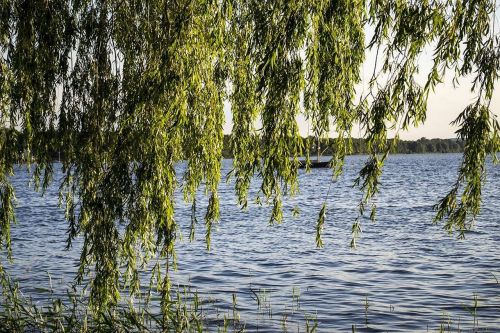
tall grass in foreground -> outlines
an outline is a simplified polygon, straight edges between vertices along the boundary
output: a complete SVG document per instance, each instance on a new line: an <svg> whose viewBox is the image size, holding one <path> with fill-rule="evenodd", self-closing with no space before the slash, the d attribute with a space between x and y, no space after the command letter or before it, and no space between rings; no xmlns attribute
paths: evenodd
<svg viewBox="0 0 500 333"><path fill-rule="evenodd" d="M189 288L178 287L173 293L166 316L152 308L131 303L118 305L111 310L97 316L89 311L85 297L78 293L74 288L67 291L65 298L55 297L50 286L47 301L42 305L36 304L31 298L24 296L20 289L18 282L14 281L5 273L0 272L0 282L2 289L2 297L0 301L0 332L147 332L183 332L192 333L211 332L226 333L247 332L244 322L240 320L236 294L232 293L232 304L230 309L219 309L215 304L215 300L203 299ZM253 291L259 316L272 320L273 317L269 293L264 289ZM318 324L315 316L303 312L305 322L289 331L312 333L317 331ZM281 322L283 332L288 332L289 326L285 315Z"/></svg>
<svg viewBox="0 0 500 333"><path fill-rule="evenodd" d="M97 316L90 312L86 302L86 298L81 296L75 289L68 290L65 298L54 297L51 292L44 305L35 304L31 299L23 295L17 282L12 281L10 277L2 273L1 277L2 297L0 304L0 332L156 332L160 331L177 332L205 332L202 306L198 295L187 290L177 290L175 297L169 306L167 316L155 313L146 307L138 308L131 303L119 305L113 309ZM189 294L190 299L186 300Z"/></svg>
<svg viewBox="0 0 500 333"><path fill-rule="evenodd" d="M80 294L74 288L67 291L65 298L55 297L50 286L48 300L41 306L23 295L17 282L13 281L5 272L0 272L0 282L2 289L2 297L0 301L0 332L18 333L25 332L119 332L174 332L199 333L204 332L231 333L260 331L265 333L267 329L256 329L254 325L249 329L241 318L238 308L237 295L233 292L231 306L220 310L212 299L203 299L189 288L178 287L173 293L166 316L151 308L131 303L123 304L97 316L89 311L85 297ZM256 304L258 316L279 324L279 331L286 333L291 332L315 333L322 330L317 316L301 310L300 289L292 287L291 306L274 314L271 304L271 293L265 289L249 289ZM470 314L470 318L452 318L449 313L443 312L441 322L436 328L424 327L420 331L447 333L455 332L491 332L479 326L479 314L481 306L478 295L474 294L470 305L463 305L464 309ZM354 332L365 332L372 331L369 318L372 304L367 296L360 301L360 311L364 318L364 325L353 325L345 329ZM298 322L288 320L301 314L302 321ZM394 311L392 304L390 308Z"/></svg>

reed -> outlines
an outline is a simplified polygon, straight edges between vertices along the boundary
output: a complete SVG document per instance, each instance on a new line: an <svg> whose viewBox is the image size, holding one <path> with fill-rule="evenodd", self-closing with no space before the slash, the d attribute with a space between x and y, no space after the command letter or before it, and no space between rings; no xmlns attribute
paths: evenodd
<svg viewBox="0 0 500 333"><path fill-rule="evenodd" d="M86 297L73 288L68 289L65 297L55 297L52 285L52 278L49 274L48 300L41 306L22 293L18 282L14 281L4 272L0 272L0 282L2 289L2 297L0 301L0 333L43 332L106 332L172 332L201 333L205 332L238 333L248 332L247 324L240 316L237 294L233 292L231 296L231 306L220 307L217 299L202 297L189 286L177 286L172 292L171 300L167 305L166 315L162 314L147 303L134 304L131 299L127 304L121 304L97 316L89 310ZM283 310L277 311L279 318L274 319L270 291L263 288L249 290L257 306L258 318L250 318L250 320L260 319L281 332L296 332L315 333L320 331L321 322L316 313L309 313L300 308L300 289L293 286L291 304L287 304ZM489 332L480 326L479 317L481 307L479 294L473 293L472 304L462 306L470 316L470 319L459 317L455 320L450 313L443 311L439 325L427 332L461 333L465 328L467 332ZM364 311L364 327L359 326L362 331L369 328L368 312L374 304L366 296L363 301ZM358 328L354 323L350 330L355 333ZM394 308L391 304L388 312L394 312Z"/></svg>
<svg viewBox="0 0 500 333"><path fill-rule="evenodd" d="M368 301L368 297L366 295L364 303L365 317L365 325L368 326L368 310L370 306L370 305Z"/></svg>

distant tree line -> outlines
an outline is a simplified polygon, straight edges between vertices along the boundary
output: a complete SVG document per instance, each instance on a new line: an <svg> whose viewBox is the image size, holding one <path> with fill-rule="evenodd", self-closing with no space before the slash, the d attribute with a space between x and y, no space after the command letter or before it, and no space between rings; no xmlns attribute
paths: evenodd
<svg viewBox="0 0 500 333"><path fill-rule="evenodd" d="M457 139L438 139L440 138L428 139L423 137L415 141L398 140L396 148L395 148L392 153L403 154L438 153L461 153L464 149L465 142ZM353 139L353 154L367 154L368 152L364 139Z"/></svg>
<svg viewBox="0 0 500 333"><path fill-rule="evenodd" d="M414 141L399 140L392 152L396 154L410 154L433 153L462 153L464 150L465 142L454 138L446 139L438 139L440 138L428 139L424 137ZM355 155L368 154L369 152L365 139L359 138L352 138L352 146L351 155ZM334 149L334 138L328 139L321 139L320 146L321 155L326 156L333 155ZM316 138L311 137L307 138L302 138L302 143L305 148L309 147L309 151L312 159L317 153L317 143ZM231 135L225 135L223 153L224 158L231 158ZM388 143L393 143L390 139Z"/></svg>
<svg viewBox="0 0 500 333"><path fill-rule="evenodd" d="M465 142L452 138L448 139L437 139L439 138L429 139L424 137L414 141L399 140L395 148L391 153L403 154L440 153L463 153ZM4 137L15 142L16 149L20 160L24 160L26 153L23 147L26 147L25 143L26 139L24 134L12 129L8 130L2 129L0 134ZM53 160L58 160L61 156L60 141L57 131L48 131L46 134L47 139L43 148L52 156ZM369 153L365 140L360 138L353 138L351 154L356 155ZM320 146L321 155L326 156L334 155L334 138L328 139L321 139ZM312 137L308 138L302 138L302 144L304 148L304 154L308 148L312 158L317 155L317 140ZM232 140L230 135L224 135L223 158L232 158L231 148Z"/></svg>

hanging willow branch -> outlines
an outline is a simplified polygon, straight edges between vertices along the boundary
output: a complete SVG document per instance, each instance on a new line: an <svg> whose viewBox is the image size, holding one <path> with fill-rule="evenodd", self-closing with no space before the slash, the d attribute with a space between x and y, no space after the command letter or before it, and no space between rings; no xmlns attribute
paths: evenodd
<svg viewBox="0 0 500 333"><path fill-rule="evenodd" d="M10 252L10 227L14 220L15 193L8 179L17 163L33 164L34 185L43 191L52 181L54 154L60 155L64 177L60 184L60 197L68 222L68 247L78 235L84 239L76 282L89 283L91 308L99 313L118 303L121 280L133 294L139 291L139 267L152 259L158 262L153 269L154 283L162 293L164 315L168 313L170 289L169 270L175 266L175 244L179 228L174 218L174 190L180 185L193 206L192 235L196 224L196 192L201 186L209 198L205 219L207 248L213 226L219 218L218 189L223 141L224 101L230 101L233 117L232 146L236 192L240 206L247 207L247 194L253 175L261 176L260 196L273 205L270 223L282 221L282 197L297 192L298 158L303 152L296 119L301 114L312 123L313 134L319 139L336 132L335 155L331 164L335 176L341 172L345 156L350 152L352 126L360 123L371 154L356 181L364 192L359 216L353 226L353 246L361 231L361 221L367 204L372 204L370 216L375 219L374 197L378 191L380 174L391 147L387 136L390 129L402 130L425 122L428 96L450 70L457 80L473 78L473 91L478 98L457 117L458 138L465 141L465 153L456 183L449 194L438 203L436 221L446 219L445 228L463 235L479 212L487 154L495 155L500 149L500 126L489 105L500 70L499 36L495 30L495 0L434 0L422 1L380 0L306 0L291 1L223 0L136 1L130 0L0 0L0 245ZM361 80L360 70L367 51L366 45L380 55L367 91L355 104L356 89ZM433 52L433 67L422 84L417 80L419 56L428 48ZM321 234L328 209L323 205L317 227L317 245L322 247ZM182 175L177 175L176 162L188 161ZM364 42L366 30L373 31L370 41Z"/></svg>

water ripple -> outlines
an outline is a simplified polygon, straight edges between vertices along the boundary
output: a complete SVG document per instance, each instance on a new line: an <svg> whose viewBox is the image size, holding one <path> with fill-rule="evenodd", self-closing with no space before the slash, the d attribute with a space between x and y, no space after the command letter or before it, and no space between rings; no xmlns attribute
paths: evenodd
<svg viewBox="0 0 500 333"><path fill-rule="evenodd" d="M447 318L461 318L460 328L472 327L473 320L466 308L472 306L475 293L479 299L478 319L481 327L500 331L500 287L493 276L500 278L500 225L498 216L500 204L499 170L489 166L488 181L483 191L483 207L474 230L466 233L466 240L458 240L444 231L441 225L432 225L433 206L453 183L460 160L460 155L397 155L390 158L384 169L381 192L377 198L378 218L377 223L363 222L363 233L357 250L349 249L351 224L356 217L361 192L350 187L366 157L354 156L347 159L344 173L333 185L328 201L324 237L325 249L315 249L315 223L331 181L331 170L314 169L310 174L299 171L300 194L284 202L285 222L281 225L269 226L270 209L250 202L248 211L242 211L237 207L232 182L220 184L221 221L212 237L212 250L207 254L203 240L203 230L197 230L197 239L194 243L182 242L178 245L178 270L174 275L175 284L192 287L219 309L232 309L231 293L237 293L238 309L248 331L271 332L281 331L280 317L288 316L290 331L294 331L307 314L316 317L320 332L350 331L354 324L358 332L412 332L434 330ZM58 207L57 186L51 186L44 197L26 188L29 178L22 170L16 170L16 176L12 178L18 199L17 212L19 223L11 229L15 262L7 265L10 273L20 280L23 291L36 300L47 298L48 274L53 278L55 293L60 292L74 279L79 257L79 239L71 250L65 251L66 229L62 211ZM190 206L183 203L179 191L176 217L186 237L190 221ZM255 295L262 295L272 306L272 318L262 309L258 309ZM259 188L258 181L253 181L249 198L255 198ZM223 161L223 175L229 171L232 161ZM201 193L198 200L199 208L207 204L207 199ZM299 217L292 217L292 210L296 205L301 211ZM209 319L215 322L222 320L216 316ZM203 220L202 210L198 219Z"/></svg>

